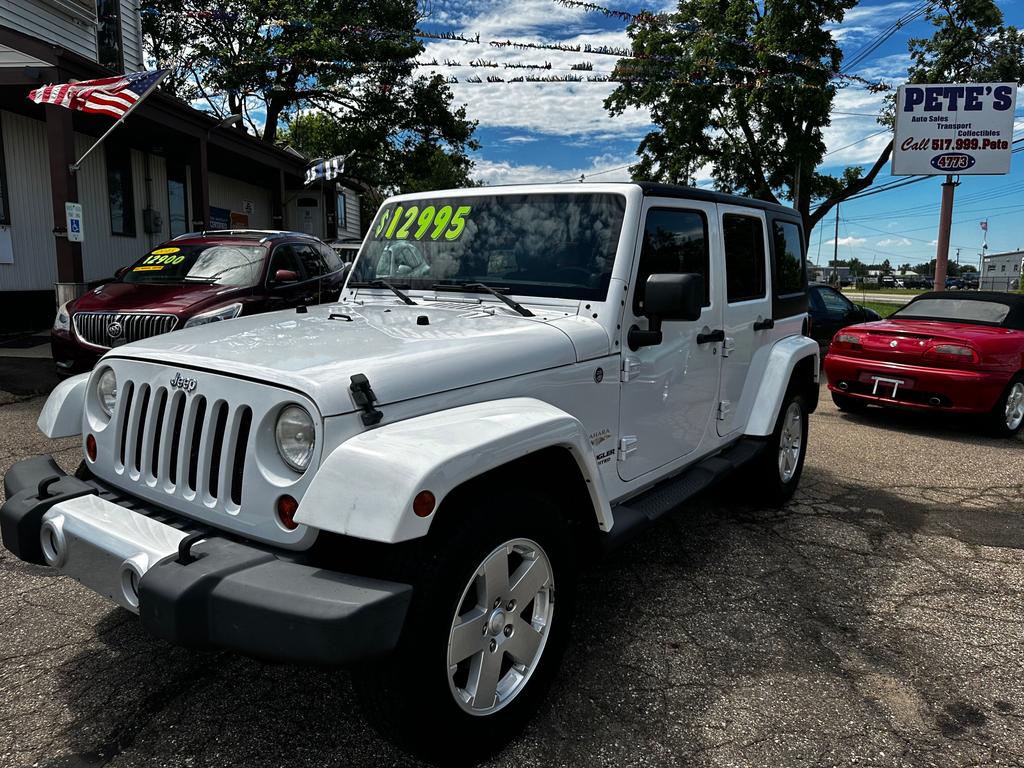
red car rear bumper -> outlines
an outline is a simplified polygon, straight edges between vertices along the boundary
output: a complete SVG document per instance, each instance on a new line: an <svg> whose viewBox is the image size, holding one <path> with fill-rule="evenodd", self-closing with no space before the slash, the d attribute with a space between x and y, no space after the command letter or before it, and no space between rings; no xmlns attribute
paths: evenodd
<svg viewBox="0 0 1024 768"><path fill-rule="evenodd" d="M826 356L824 364L829 390L872 404L964 413L987 413L993 408L1009 382L1010 374L1003 372L984 372L919 366L868 360L830 353ZM884 381L876 381L875 377L901 382L898 386Z"/></svg>

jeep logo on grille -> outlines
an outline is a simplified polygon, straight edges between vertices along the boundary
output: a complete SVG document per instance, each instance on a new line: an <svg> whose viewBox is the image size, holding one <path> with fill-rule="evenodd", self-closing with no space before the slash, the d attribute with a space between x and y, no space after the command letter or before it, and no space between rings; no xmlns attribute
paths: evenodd
<svg viewBox="0 0 1024 768"><path fill-rule="evenodd" d="M119 338L123 334L123 329L121 323L116 321L111 323L107 327L107 332L110 338L115 339Z"/></svg>
<svg viewBox="0 0 1024 768"><path fill-rule="evenodd" d="M183 390L189 393L193 392L198 387L198 379L191 377L183 377L179 371L170 381L171 387Z"/></svg>

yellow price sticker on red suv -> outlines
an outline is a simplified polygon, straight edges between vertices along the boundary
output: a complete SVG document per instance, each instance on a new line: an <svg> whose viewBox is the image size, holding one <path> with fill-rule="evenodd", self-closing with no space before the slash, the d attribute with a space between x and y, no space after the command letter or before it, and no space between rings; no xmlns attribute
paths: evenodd
<svg viewBox="0 0 1024 768"><path fill-rule="evenodd" d="M174 247L166 247L164 248L157 249L151 252L151 255L167 255L174 254L180 252L180 248Z"/></svg>
<svg viewBox="0 0 1024 768"><path fill-rule="evenodd" d="M164 269L164 265L146 265L138 266L133 269L134 272L151 271L158 271Z"/></svg>
<svg viewBox="0 0 1024 768"><path fill-rule="evenodd" d="M146 265L155 264L166 265L170 264L174 265L181 264L185 259L184 255L173 255L181 249L174 248L162 249L153 252L141 262Z"/></svg>
<svg viewBox="0 0 1024 768"><path fill-rule="evenodd" d="M456 241L466 229L466 217L472 213L472 206L460 206L456 208L449 205L437 207L429 204L422 207L413 203L407 207L400 205L384 211L378 220L374 233L374 239L395 240L439 240L443 237L446 241Z"/></svg>

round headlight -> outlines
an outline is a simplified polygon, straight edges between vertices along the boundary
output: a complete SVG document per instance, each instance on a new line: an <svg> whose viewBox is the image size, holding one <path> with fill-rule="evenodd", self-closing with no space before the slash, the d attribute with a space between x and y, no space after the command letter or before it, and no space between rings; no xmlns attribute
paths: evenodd
<svg viewBox="0 0 1024 768"><path fill-rule="evenodd" d="M283 460L293 469L301 473L307 469L313 454L315 442L315 432L313 420L305 409L297 405L289 405L282 410L278 417L275 428L275 435L278 451Z"/></svg>
<svg viewBox="0 0 1024 768"><path fill-rule="evenodd" d="M117 395L117 386L115 374L111 368L105 368L98 378L96 385L96 390L97 398L102 409L108 417L112 415L113 410L115 406Z"/></svg>

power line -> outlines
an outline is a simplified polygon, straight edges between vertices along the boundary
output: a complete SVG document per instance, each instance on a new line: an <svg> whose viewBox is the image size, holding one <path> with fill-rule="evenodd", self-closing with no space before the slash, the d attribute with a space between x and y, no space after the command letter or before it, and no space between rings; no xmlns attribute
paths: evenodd
<svg viewBox="0 0 1024 768"><path fill-rule="evenodd" d="M826 157L830 155L857 145L862 143L870 139L890 132L890 129L886 128L870 135L865 136L858 140L849 144L826 153L822 157Z"/></svg>

